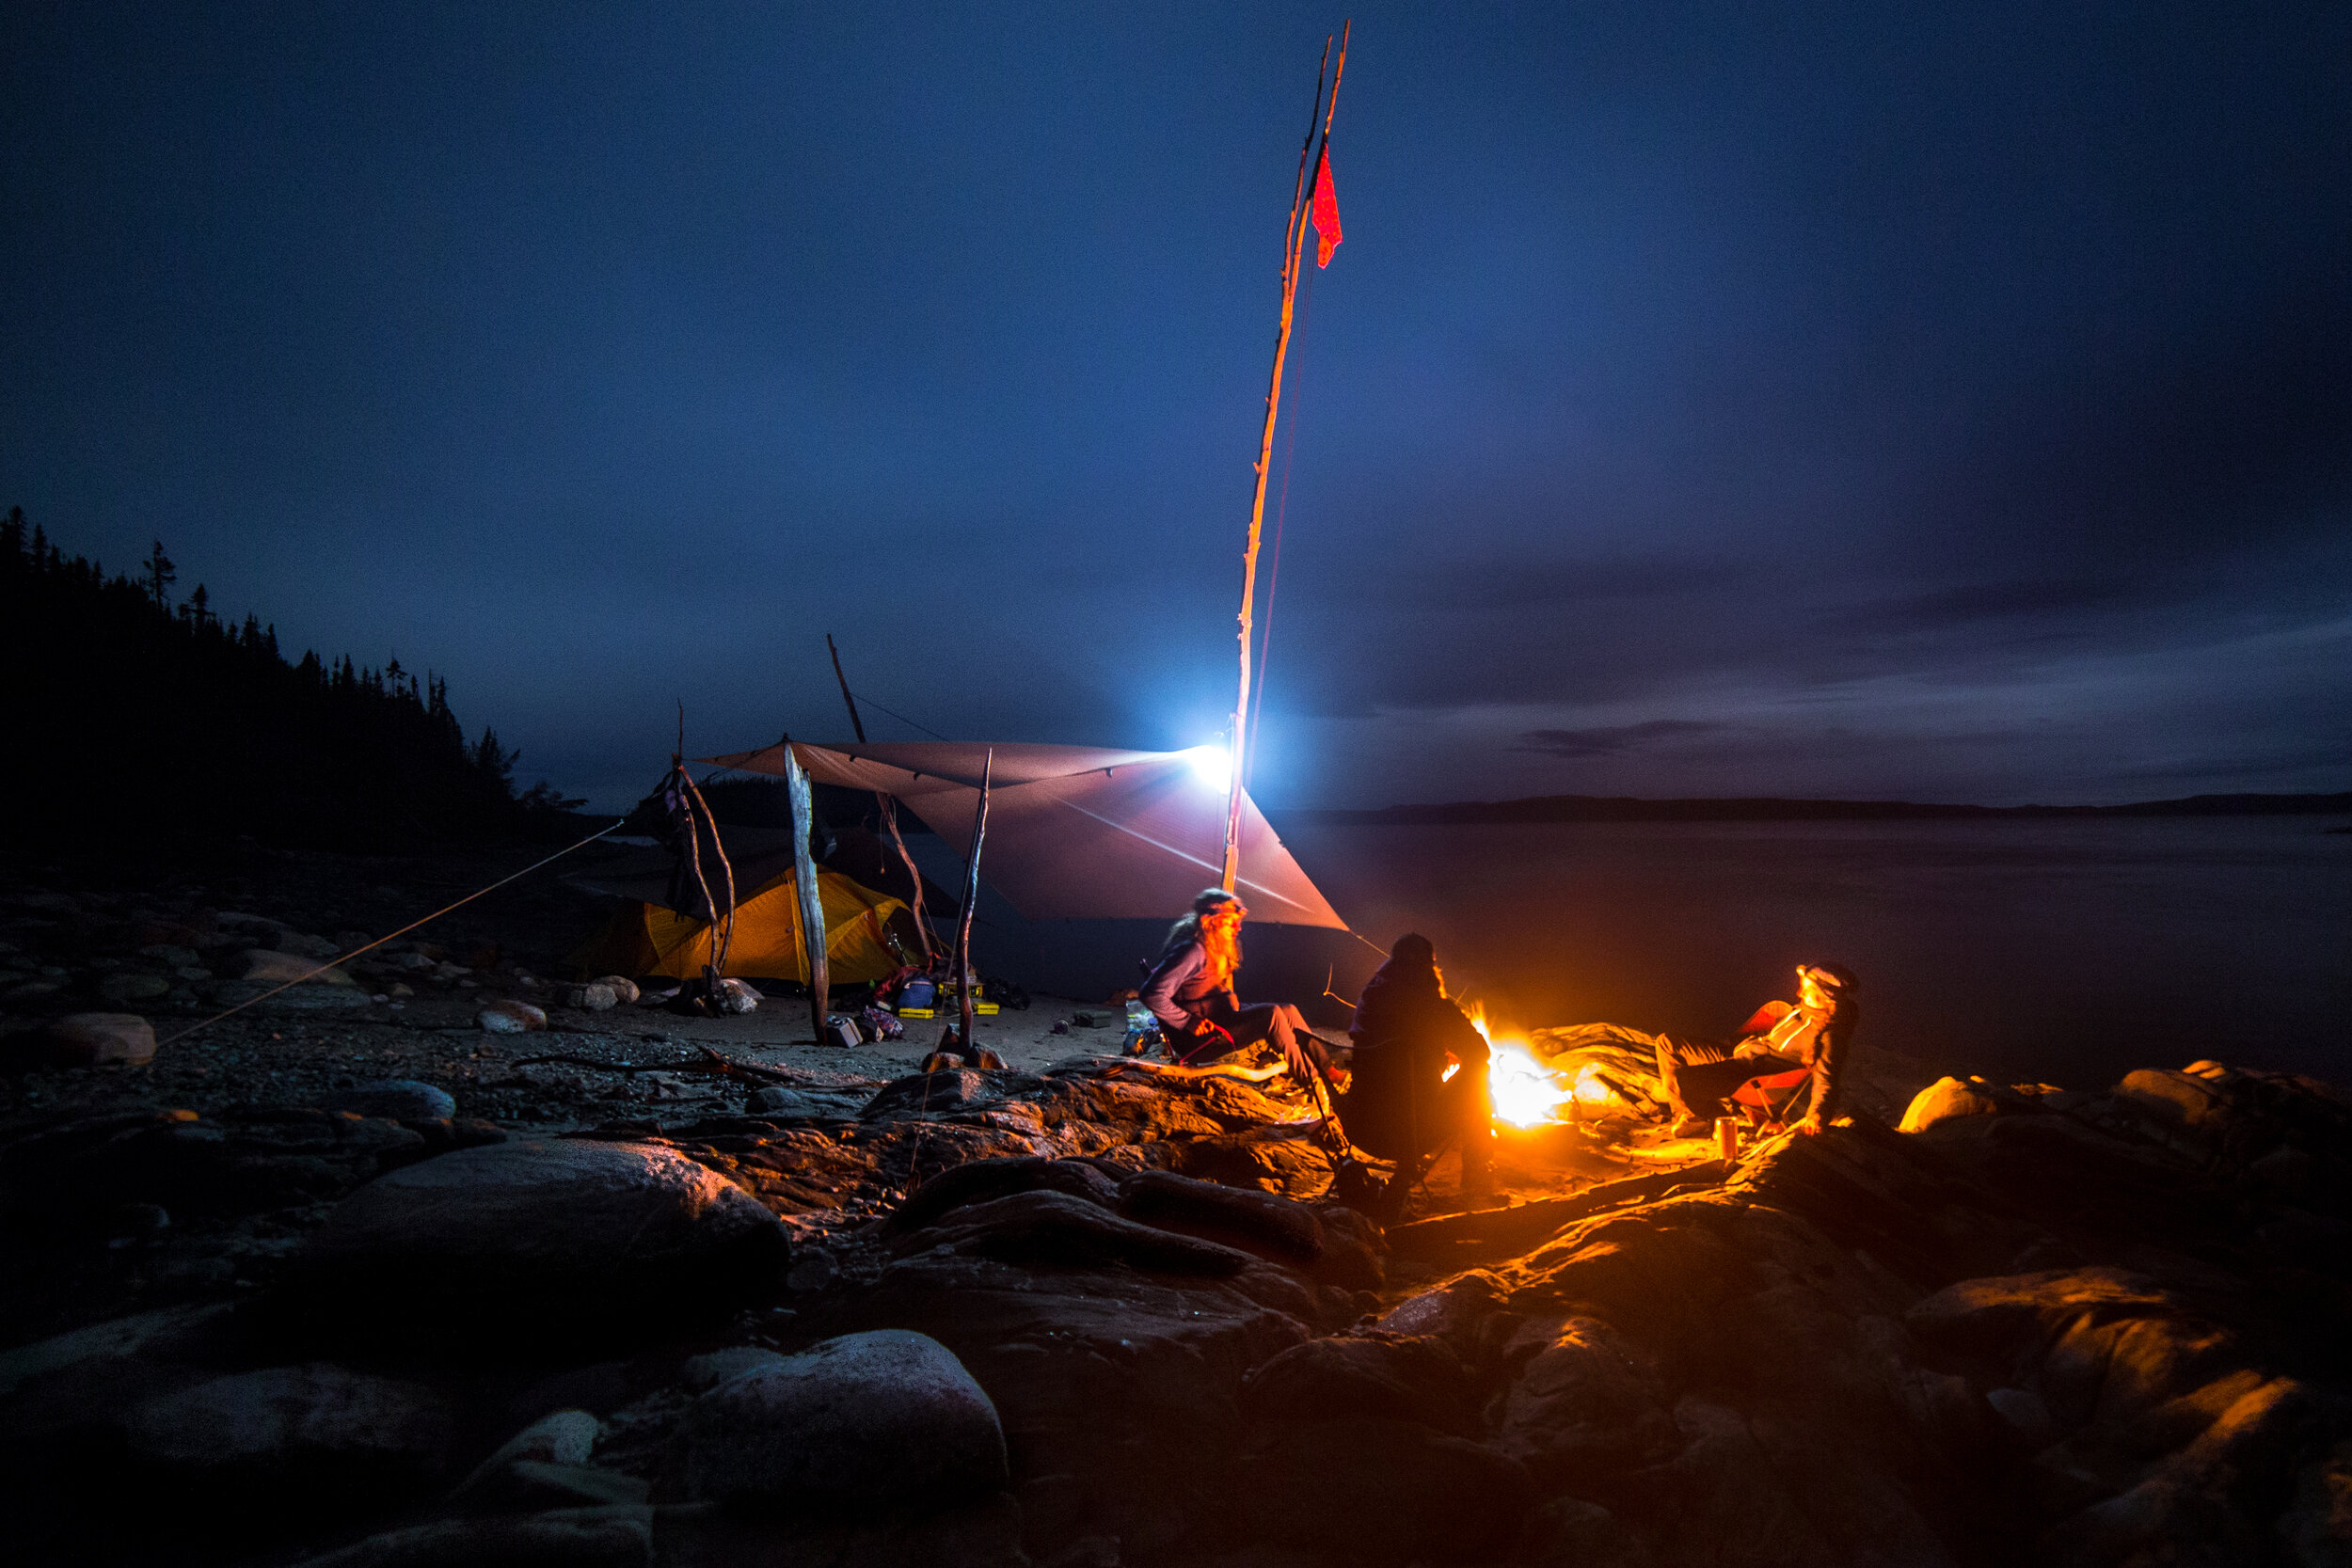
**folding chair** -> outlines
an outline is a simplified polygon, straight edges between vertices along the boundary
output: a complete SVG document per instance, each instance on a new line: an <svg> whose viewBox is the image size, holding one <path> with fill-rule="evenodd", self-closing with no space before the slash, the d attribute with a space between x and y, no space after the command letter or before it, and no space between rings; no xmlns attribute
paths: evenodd
<svg viewBox="0 0 2352 1568"><path fill-rule="evenodd" d="M1806 1095L1814 1070L1809 1067L1800 1066L1781 1069L1752 1077L1734 1090L1729 1099L1752 1126L1768 1123L1786 1123L1799 1098Z"/></svg>

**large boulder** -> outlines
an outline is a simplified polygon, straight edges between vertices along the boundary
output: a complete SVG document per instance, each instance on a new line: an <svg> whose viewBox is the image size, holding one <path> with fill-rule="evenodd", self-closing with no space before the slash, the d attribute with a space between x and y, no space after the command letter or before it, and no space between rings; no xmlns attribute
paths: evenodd
<svg viewBox="0 0 2352 1568"><path fill-rule="evenodd" d="M297 1259L296 1296L413 1340L532 1342L597 1339L654 1333L685 1320L723 1313L782 1275L790 1250L783 1224L740 1187L670 1148L583 1141L528 1141L461 1150L398 1170L363 1187L341 1204Z"/></svg>
<svg viewBox="0 0 2352 1568"><path fill-rule="evenodd" d="M339 966L321 970L318 959L290 952L250 948L241 955L236 978L267 986L304 983L354 988L358 982ZM331 947L318 958L334 957Z"/></svg>
<svg viewBox="0 0 2352 1568"><path fill-rule="evenodd" d="M130 1455L167 1487L226 1507L267 1497L293 1512L316 1513L388 1504L422 1493L440 1476L453 1431L452 1410L438 1395L421 1386L364 1374L329 1363L310 1363L227 1375L147 1401L132 1409L124 1423Z"/></svg>
<svg viewBox="0 0 2352 1568"><path fill-rule="evenodd" d="M1520 1464L1487 1448L1406 1420L1352 1419L1285 1429L1281 1442L1247 1459L1236 1498L1248 1533L1350 1564L1401 1564L1428 1560L1482 1561L1494 1558L1512 1541L1537 1494Z"/></svg>
<svg viewBox="0 0 2352 1568"><path fill-rule="evenodd" d="M100 1066L114 1063L138 1067L151 1061L158 1048L153 1027L146 1018L136 1014L92 1012L67 1015L52 1021L42 1032L50 1062L58 1067Z"/></svg>
<svg viewBox="0 0 2352 1568"><path fill-rule="evenodd" d="M1478 1392L1461 1358L1451 1346L1437 1338L1374 1335L1314 1338L1282 1353L1253 1372L1245 1388L1244 1408L1256 1421L1302 1425L1352 1418L1408 1420L1460 1435L1474 1435L1478 1429Z"/></svg>
<svg viewBox="0 0 2352 1568"><path fill-rule="evenodd" d="M1523 1462L1541 1480L1565 1484L1595 1470L1614 1470L1664 1458L1677 1446L1676 1425L1655 1369L1608 1323L1593 1318L1569 1318L1525 1365L1502 1403L1498 1447Z"/></svg>
<svg viewBox="0 0 2352 1568"><path fill-rule="evenodd" d="M1310 1265L1319 1259L1324 1250L1323 1225L1313 1209L1269 1193L1226 1187L1165 1171L1143 1171L1129 1179L1121 1191L1120 1212L1127 1217L1162 1228L1207 1239L1283 1262Z"/></svg>
<svg viewBox="0 0 2352 1568"><path fill-rule="evenodd" d="M971 1161L944 1169L910 1194L886 1221L886 1229L899 1233L928 1226L955 1210L1024 1192L1041 1190L1058 1192L1112 1211L1119 1205L1119 1187L1108 1173L1085 1160L1052 1160L1032 1156Z"/></svg>
<svg viewBox="0 0 2352 1568"><path fill-rule="evenodd" d="M678 1475L690 1497L776 1508L850 1510L865 1507L935 1509L1003 1490L1009 1475L1004 1436L993 1403L953 1354L928 1335L881 1329L827 1340L798 1355L742 1372L707 1392L686 1411L675 1437Z"/></svg>
<svg viewBox="0 0 2352 1568"><path fill-rule="evenodd" d="M1919 1092L1909 1103L1897 1130L1905 1132L1918 1132L1940 1122L1964 1117L1996 1115L2004 1108L2002 1102L1973 1085L1947 1075Z"/></svg>

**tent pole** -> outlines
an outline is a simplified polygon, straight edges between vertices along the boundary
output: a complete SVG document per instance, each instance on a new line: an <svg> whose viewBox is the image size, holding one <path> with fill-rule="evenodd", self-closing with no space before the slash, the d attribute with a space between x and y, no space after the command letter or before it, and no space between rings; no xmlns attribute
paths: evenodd
<svg viewBox="0 0 2352 1568"><path fill-rule="evenodd" d="M809 781L787 736L783 743L794 841L794 866L802 952L808 975L815 1039L823 1044L829 1007L828 942L817 870L810 846L813 824L813 794Z"/></svg>
<svg viewBox="0 0 2352 1568"><path fill-rule="evenodd" d="M1243 592L1238 620L1239 695L1234 712L1229 758L1232 768L1220 885L1229 893L1237 885L1248 736L1246 722L1250 705L1254 592L1263 512L1286 353L1292 331L1309 168L1323 112L1326 77L1330 56L1329 36L1319 66L1313 105L1302 150L1287 228L1281 279L1281 306L1259 456L1256 462L1252 508L1246 546Z"/></svg>
<svg viewBox="0 0 2352 1568"><path fill-rule="evenodd" d="M826 633L826 639L836 678L849 711L856 739L862 744L866 740L854 699L847 684L836 646L831 633Z"/></svg>
<svg viewBox="0 0 2352 1568"><path fill-rule="evenodd" d="M931 936L925 914L921 875L906 848L896 819L895 801L886 791L875 790L881 818L897 847L913 884L911 909L922 945L925 966L933 962ZM860 714L850 688L832 634L826 633L828 648L856 739L862 744L866 740Z"/></svg>
<svg viewBox="0 0 2352 1568"><path fill-rule="evenodd" d="M959 1051L970 1061L974 1051L973 1035L975 1011L970 961L970 940L993 777L993 747L987 752L967 863L955 958L960 1013Z"/></svg>

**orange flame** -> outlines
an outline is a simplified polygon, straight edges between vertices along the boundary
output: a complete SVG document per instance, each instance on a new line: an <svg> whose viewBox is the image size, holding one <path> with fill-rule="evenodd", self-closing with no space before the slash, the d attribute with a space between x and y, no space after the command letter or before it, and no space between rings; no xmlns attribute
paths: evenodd
<svg viewBox="0 0 2352 1568"><path fill-rule="evenodd" d="M1537 1059L1521 1037L1507 1033L1498 1037L1488 1022L1482 1003L1471 1001L1465 1010L1471 1023L1490 1044L1489 1092L1496 1119L1521 1127L1533 1127L1561 1118L1563 1108L1579 1097L1576 1090L1563 1085L1556 1075Z"/></svg>

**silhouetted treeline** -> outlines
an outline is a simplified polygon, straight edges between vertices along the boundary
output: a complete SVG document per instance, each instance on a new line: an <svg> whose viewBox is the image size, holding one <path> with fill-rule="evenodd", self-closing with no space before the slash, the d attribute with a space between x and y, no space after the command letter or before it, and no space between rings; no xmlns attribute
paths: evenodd
<svg viewBox="0 0 2352 1568"><path fill-rule="evenodd" d="M512 775L516 756L487 727L469 744L450 706L445 680L404 669L396 657L379 670L308 652L290 663L271 624L224 619L201 583L175 604L176 570L159 542L134 578L64 553L14 507L0 523L0 717L10 742L0 796L14 832L101 834L107 845L244 833L270 843L366 848L538 832L578 802L557 800L544 784L517 793Z"/></svg>

